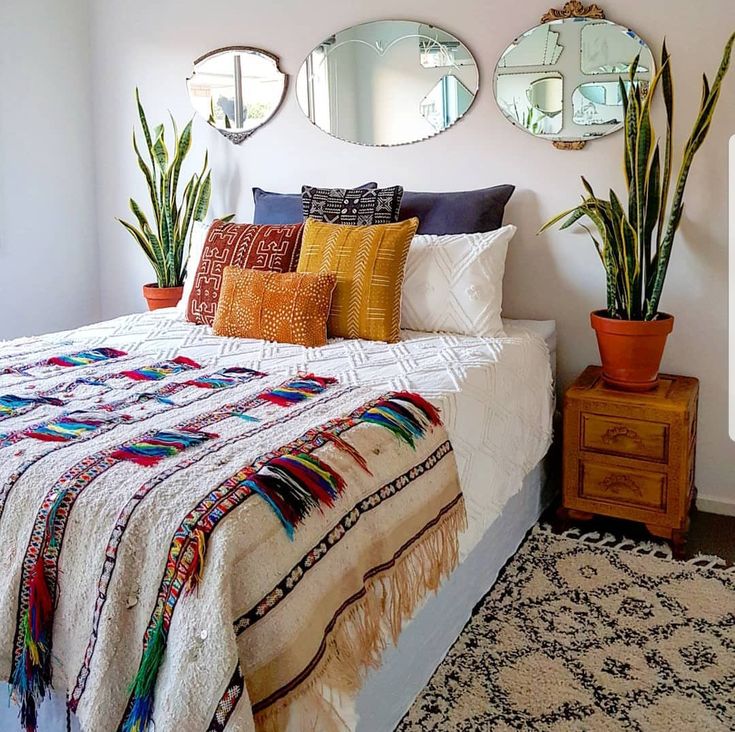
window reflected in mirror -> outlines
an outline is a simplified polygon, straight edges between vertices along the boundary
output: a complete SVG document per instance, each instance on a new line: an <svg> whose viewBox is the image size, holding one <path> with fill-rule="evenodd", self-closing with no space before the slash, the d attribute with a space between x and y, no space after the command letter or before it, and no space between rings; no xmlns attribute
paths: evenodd
<svg viewBox="0 0 735 732"><path fill-rule="evenodd" d="M187 80L191 103L200 116L234 142L240 142L265 123L275 114L285 95L286 77L278 68L277 58L264 51L242 47L236 47L210 52L195 62L193 75Z"/></svg>

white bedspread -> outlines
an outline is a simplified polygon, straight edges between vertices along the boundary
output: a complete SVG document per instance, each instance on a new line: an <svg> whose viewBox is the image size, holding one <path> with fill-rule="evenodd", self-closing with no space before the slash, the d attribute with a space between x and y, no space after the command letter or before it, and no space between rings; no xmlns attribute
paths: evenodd
<svg viewBox="0 0 735 732"><path fill-rule="evenodd" d="M207 326L196 326L184 321L174 309L131 315L70 331L42 337L50 345L83 343L85 347L108 346L124 350L156 354L164 358L182 355L198 360L217 360L222 364L248 366L274 375L309 371L336 376L344 383L417 391L440 407L456 456L467 507L469 528L462 538L462 556L468 554L502 510L508 499L521 490L523 478L547 452L551 438L553 406L552 372L548 347L543 337L526 324L505 321L507 337L491 339L455 335L402 331L401 343L393 344L378 342L334 339L325 347L315 348L215 336ZM19 354L24 352L24 339L12 342Z"/></svg>

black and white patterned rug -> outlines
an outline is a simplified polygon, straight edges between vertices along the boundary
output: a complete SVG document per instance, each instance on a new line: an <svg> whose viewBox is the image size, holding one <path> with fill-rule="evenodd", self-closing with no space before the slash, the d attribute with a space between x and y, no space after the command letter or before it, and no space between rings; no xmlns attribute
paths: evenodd
<svg viewBox="0 0 735 732"><path fill-rule="evenodd" d="M716 558L702 557L686 562L673 561L667 548L572 530L561 536L536 527L511 560L492 589L477 606L468 625L398 727L397 732L545 730L599 732L616 730L724 732L735 729L735 571Z"/></svg>

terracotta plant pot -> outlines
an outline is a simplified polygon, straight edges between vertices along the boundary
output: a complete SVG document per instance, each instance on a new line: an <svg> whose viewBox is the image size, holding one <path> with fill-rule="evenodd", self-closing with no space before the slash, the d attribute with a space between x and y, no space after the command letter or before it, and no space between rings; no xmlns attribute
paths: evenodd
<svg viewBox="0 0 735 732"><path fill-rule="evenodd" d="M645 391L655 388L658 382L658 373L668 334L673 330L674 316L661 312L656 320L648 321L628 321L608 317L606 309L591 313L591 324L596 333L603 371L602 375L605 382L611 386L628 391Z"/></svg>
<svg viewBox="0 0 735 732"><path fill-rule="evenodd" d="M155 284L147 284L143 286L143 294L147 301L149 310L154 310L162 308L175 307L181 299L183 291L183 286L175 287L162 288Z"/></svg>

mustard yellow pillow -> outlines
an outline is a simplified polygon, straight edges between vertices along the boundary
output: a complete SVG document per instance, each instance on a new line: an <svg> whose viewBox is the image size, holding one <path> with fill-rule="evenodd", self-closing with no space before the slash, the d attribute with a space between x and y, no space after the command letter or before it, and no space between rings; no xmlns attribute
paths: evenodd
<svg viewBox="0 0 735 732"><path fill-rule="evenodd" d="M316 274L280 273L226 266L223 272L222 283L213 326L214 334L223 336L259 339L316 347L327 344L327 322L331 297L335 284L335 277L332 273Z"/></svg>
<svg viewBox="0 0 735 732"><path fill-rule="evenodd" d="M401 292L408 250L419 223L417 217L399 223L369 226L354 226L323 223L310 219L306 221L297 273L336 273L337 283L333 294L327 330L331 336L395 342L399 340Z"/></svg>

